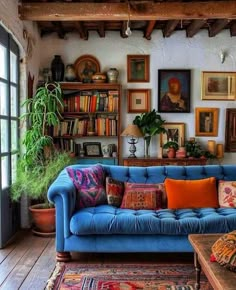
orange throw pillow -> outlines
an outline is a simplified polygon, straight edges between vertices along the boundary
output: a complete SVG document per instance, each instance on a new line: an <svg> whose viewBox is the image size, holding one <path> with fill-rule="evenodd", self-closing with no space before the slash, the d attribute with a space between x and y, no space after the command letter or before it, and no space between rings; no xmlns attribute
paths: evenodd
<svg viewBox="0 0 236 290"><path fill-rule="evenodd" d="M211 207L215 208L219 206L218 201L216 181L215 177L205 178L207 179L193 180L178 180L166 178L164 183L167 195L168 207L169 209L190 208L194 208Z"/></svg>

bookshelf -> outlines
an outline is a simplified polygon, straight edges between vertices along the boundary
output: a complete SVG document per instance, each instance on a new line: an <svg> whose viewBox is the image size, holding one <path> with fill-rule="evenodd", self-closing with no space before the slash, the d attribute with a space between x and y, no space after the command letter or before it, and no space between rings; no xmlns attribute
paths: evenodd
<svg viewBox="0 0 236 290"><path fill-rule="evenodd" d="M74 153L77 158L79 163L87 164L91 164L99 162L106 164L119 164L121 156L120 149L120 122L121 118L120 113L121 85L116 83L90 83L68 82L61 82L60 84L63 91L64 99L64 111L62 114L63 118L58 126L55 126L52 133L56 146L67 151ZM104 152L108 148L108 157ZM84 148L84 144L92 146Z"/></svg>

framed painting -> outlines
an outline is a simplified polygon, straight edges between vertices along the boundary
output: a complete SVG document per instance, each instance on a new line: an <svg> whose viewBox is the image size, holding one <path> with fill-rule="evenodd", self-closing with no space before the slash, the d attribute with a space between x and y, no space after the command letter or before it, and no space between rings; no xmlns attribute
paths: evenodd
<svg viewBox="0 0 236 290"><path fill-rule="evenodd" d="M223 100L223 101L227 100L234 101L236 97L236 73L234 72L214 72L204 71L206 72L202 72L201 79L201 94L202 100Z"/></svg>
<svg viewBox="0 0 236 290"><path fill-rule="evenodd" d="M179 146L184 146L185 136L185 124L183 123L164 123L163 126L166 130L166 133L161 133L160 136L160 147L163 147L164 144L169 141L173 141L177 143L178 143Z"/></svg>
<svg viewBox="0 0 236 290"><path fill-rule="evenodd" d="M84 142L83 144L83 148L85 152L85 156L98 157L102 156L102 154L101 143L99 142Z"/></svg>
<svg viewBox="0 0 236 290"><path fill-rule="evenodd" d="M165 69L159 69L158 72L158 111L168 113L184 113L182 112L189 113L190 111L190 76L191 70Z"/></svg>
<svg viewBox="0 0 236 290"><path fill-rule="evenodd" d="M218 136L218 121L219 109L217 108L210 108L198 107L200 108L195 108L195 135L198 136Z"/></svg>
<svg viewBox="0 0 236 290"><path fill-rule="evenodd" d="M149 82L150 76L149 69L150 71L150 56L148 55L127 55L127 81L130 82Z"/></svg>
<svg viewBox="0 0 236 290"><path fill-rule="evenodd" d="M129 89L128 92L128 113L144 113L150 111L150 100L151 90L149 89Z"/></svg>
<svg viewBox="0 0 236 290"><path fill-rule="evenodd" d="M78 80L84 83L91 83L92 81L92 77L95 73L100 72L100 66L99 62L94 56L90 55L83 55L77 59L74 64L75 71L77 76Z"/></svg>

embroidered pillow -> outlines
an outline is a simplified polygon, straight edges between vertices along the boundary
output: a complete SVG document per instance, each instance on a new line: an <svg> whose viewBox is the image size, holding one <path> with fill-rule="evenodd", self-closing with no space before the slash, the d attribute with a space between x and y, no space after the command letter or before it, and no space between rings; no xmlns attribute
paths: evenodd
<svg viewBox="0 0 236 290"><path fill-rule="evenodd" d="M125 183L125 192L122 201L121 208L125 208L137 210L144 209L153 209L151 210L157 209L161 207L162 193L162 191L158 189L152 184L145 184L129 183Z"/></svg>
<svg viewBox="0 0 236 290"><path fill-rule="evenodd" d="M110 177L106 177L106 190L107 200L108 204L113 206L120 207L122 200L124 192L124 183L120 181L114 179Z"/></svg>
<svg viewBox="0 0 236 290"><path fill-rule="evenodd" d="M196 180L179 180L168 178L165 179L165 187L167 194L168 208L172 209L187 208L202 208L211 207L215 208L218 207L218 197L217 193L216 180L214 176L209 178L202 179Z"/></svg>
<svg viewBox="0 0 236 290"><path fill-rule="evenodd" d="M212 248L212 253L216 261L222 266L232 271L236 272L236 230L221 236L213 245Z"/></svg>
<svg viewBox="0 0 236 290"><path fill-rule="evenodd" d="M103 168L99 165L95 165L90 167L85 168L73 169L71 167L67 167L67 171L74 184L76 188L78 193L77 200L77 205L79 208L90 207L98 205L107 203L106 193L104 185L105 175Z"/></svg>
<svg viewBox="0 0 236 290"><path fill-rule="evenodd" d="M218 189L218 193L219 203L220 207L236 207L236 181L229 181L219 180Z"/></svg>

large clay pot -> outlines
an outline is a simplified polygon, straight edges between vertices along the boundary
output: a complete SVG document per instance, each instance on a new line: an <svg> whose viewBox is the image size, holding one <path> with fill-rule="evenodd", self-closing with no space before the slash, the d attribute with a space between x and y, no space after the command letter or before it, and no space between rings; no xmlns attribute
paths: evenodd
<svg viewBox="0 0 236 290"><path fill-rule="evenodd" d="M44 236L51 235L55 233L55 208L45 208L45 204L37 204L29 207L30 211L31 212L34 226L33 231L36 234Z"/></svg>
<svg viewBox="0 0 236 290"><path fill-rule="evenodd" d="M168 158L175 158L176 156L176 152L175 148L171 147L168 149L168 150L167 154Z"/></svg>
<svg viewBox="0 0 236 290"><path fill-rule="evenodd" d="M55 55L53 60L51 64L52 77L53 81L63 81L64 77L64 64L62 60L60 55Z"/></svg>

